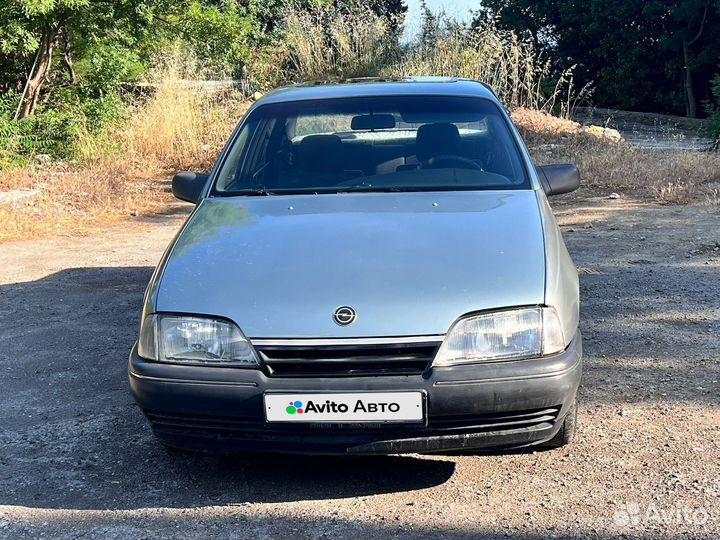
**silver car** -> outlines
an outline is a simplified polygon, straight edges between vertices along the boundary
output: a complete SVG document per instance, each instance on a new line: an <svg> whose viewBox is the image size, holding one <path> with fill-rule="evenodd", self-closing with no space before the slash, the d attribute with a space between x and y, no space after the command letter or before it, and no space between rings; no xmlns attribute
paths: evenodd
<svg viewBox="0 0 720 540"><path fill-rule="evenodd" d="M574 165L534 167L521 138L495 94L480 82L454 79L408 79L296 85L271 92L253 104L232 135L211 174L180 173L173 179L173 193L197 206L163 256L147 288L138 342L129 358L130 387L158 439L170 447L228 452L259 451L368 454L564 446L571 440L576 425L576 396L582 369L578 279L546 197L578 188L580 175Z"/></svg>

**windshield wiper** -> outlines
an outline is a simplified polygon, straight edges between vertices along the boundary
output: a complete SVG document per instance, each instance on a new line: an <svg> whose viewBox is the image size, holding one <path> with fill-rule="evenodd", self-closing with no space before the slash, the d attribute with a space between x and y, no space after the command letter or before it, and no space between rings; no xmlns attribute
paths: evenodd
<svg viewBox="0 0 720 540"><path fill-rule="evenodd" d="M355 185L351 186L338 188L334 191L338 193L361 192L399 192L403 190L396 187L383 187L368 185Z"/></svg>
<svg viewBox="0 0 720 540"><path fill-rule="evenodd" d="M277 194L264 188L258 188L256 189L247 189L235 192L234 194L238 195L247 196L272 196Z"/></svg>
<svg viewBox="0 0 720 540"><path fill-rule="evenodd" d="M336 190L337 193L404 193L408 192L431 191L425 188L403 187L350 187Z"/></svg>

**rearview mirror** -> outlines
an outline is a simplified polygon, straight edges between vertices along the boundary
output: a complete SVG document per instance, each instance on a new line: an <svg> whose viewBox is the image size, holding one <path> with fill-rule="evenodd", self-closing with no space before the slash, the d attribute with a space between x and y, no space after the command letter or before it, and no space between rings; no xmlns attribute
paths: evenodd
<svg viewBox="0 0 720 540"><path fill-rule="evenodd" d="M391 114L369 114L367 115L360 115L352 117L351 126L351 130L367 130L390 129L394 128L396 124L394 116Z"/></svg>
<svg viewBox="0 0 720 540"><path fill-rule="evenodd" d="M181 200L197 204L199 202L202 191L210 175L191 172L180 172L175 175L172 181L172 191L174 196Z"/></svg>
<svg viewBox="0 0 720 540"><path fill-rule="evenodd" d="M576 165L572 164L555 164L551 165L536 166L536 169L544 191L548 196L563 194L572 192L576 190L580 187L580 175Z"/></svg>

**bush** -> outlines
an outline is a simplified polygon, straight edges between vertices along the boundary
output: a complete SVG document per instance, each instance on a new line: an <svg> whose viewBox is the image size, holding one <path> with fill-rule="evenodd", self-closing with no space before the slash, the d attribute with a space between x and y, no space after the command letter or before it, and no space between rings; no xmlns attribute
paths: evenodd
<svg viewBox="0 0 720 540"><path fill-rule="evenodd" d="M71 156L73 145L83 127L84 118L81 114L55 110L49 110L18 121L13 120L6 116L0 117L0 147L2 151L0 162L0 166L10 166L16 164L23 164L38 154L45 154L55 158L67 158Z"/></svg>
<svg viewBox="0 0 720 540"><path fill-rule="evenodd" d="M73 89L77 94L88 98L98 98L116 94L120 83L125 83L135 81L142 77L146 67L140 59L137 52L113 42L109 41L96 44L86 58L78 64L78 70L82 75L80 85Z"/></svg>
<svg viewBox="0 0 720 540"><path fill-rule="evenodd" d="M186 19L184 23L192 32L195 37L193 44L194 51L204 67L212 71L216 77L234 77L239 75L241 67L246 60L249 52L248 37L252 32L254 20L243 15L241 8L236 0L226 0L215 5L208 5L198 0L192 0L185 15Z"/></svg>
<svg viewBox="0 0 720 540"><path fill-rule="evenodd" d="M720 148L720 73L713 78L712 89L715 102L708 105L708 118L706 122L705 129L714 142L714 149L719 150Z"/></svg>
<svg viewBox="0 0 720 540"><path fill-rule="evenodd" d="M13 120L11 112L4 110L0 117L0 169L9 167L26 165L39 155L46 155L54 159L71 159L78 155L78 144L89 136L96 134L110 125L115 124L124 118L124 106L117 94L96 98L88 98L82 99L73 94L64 96L62 101L55 100L52 107L46 107L31 116L21 120Z"/></svg>
<svg viewBox="0 0 720 540"><path fill-rule="evenodd" d="M0 172L0 189L41 188L36 196L21 203L0 205L0 242L12 238L83 231L102 223L164 208L171 200L166 180L177 170L186 169L202 171L210 168L231 131L248 106L248 102L236 100L233 91L211 91L195 83L202 76L194 70L195 58L171 56L158 60L158 67L148 76L153 91L127 103L123 122L107 122L108 114L115 114L111 100L95 99L82 103L77 118L82 119L82 127L72 143L73 161ZM87 129L92 117L98 118L99 129L93 133ZM49 122L48 114L42 113L35 116L37 122Z"/></svg>

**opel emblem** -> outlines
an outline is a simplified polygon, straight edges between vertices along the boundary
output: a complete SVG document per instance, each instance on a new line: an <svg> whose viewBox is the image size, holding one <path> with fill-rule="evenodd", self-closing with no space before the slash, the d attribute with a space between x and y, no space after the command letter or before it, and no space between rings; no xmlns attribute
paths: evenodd
<svg viewBox="0 0 720 540"><path fill-rule="evenodd" d="M333 315L333 319L337 324L342 326L346 326L353 323L356 319L356 313L354 309L348 306L341 306L336 309Z"/></svg>

